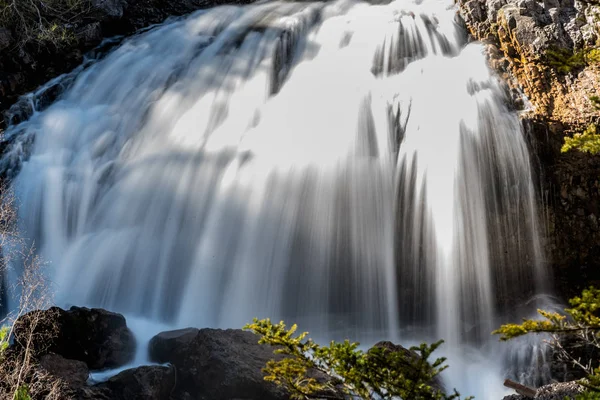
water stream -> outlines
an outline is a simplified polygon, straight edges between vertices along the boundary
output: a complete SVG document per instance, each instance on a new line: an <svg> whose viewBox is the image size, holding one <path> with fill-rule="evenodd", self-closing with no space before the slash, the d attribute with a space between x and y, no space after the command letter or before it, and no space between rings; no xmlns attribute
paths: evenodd
<svg viewBox="0 0 600 400"><path fill-rule="evenodd" d="M444 338L457 366L448 380L465 393L498 399L505 366L497 361L503 350L490 341L490 331L521 302L548 287L539 241L536 202L529 155L517 114L510 110L498 79L488 70L482 45L468 43L450 2L397 0L385 5L342 0L331 2L264 2L246 6L221 6L166 23L127 40L101 60L79 71L56 102L6 131L12 141L0 165L15 176L13 183L21 205L19 211L21 227L49 264L47 274L57 287L57 303L98 306L171 326L240 327L256 316L291 321L325 339L346 337L367 343L386 338L407 342ZM472 375L483 364L486 372Z"/></svg>

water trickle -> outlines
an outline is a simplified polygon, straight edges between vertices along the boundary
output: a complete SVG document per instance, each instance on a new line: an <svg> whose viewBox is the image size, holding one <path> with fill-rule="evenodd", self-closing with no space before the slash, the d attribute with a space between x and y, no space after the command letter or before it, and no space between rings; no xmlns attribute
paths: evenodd
<svg viewBox="0 0 600 400"><path fill-rule="evenodd" d="M103 59L81 71L56 103L6 132L13 139L1 164L5 171L19 171L13 183L22 204L19 211L23 229L50 263L48 274L58 287L58 302L98 306L179 326L239 327L256 316L295 321L322 337L346 337L367 342L383 338L446 338L451 347L485 344L498 315L516 302L545 288L546 280L537 232L537 216L528 153L517 116L506 108L503 91L486 66L482 46L463 43L464 34L454 22L455 11L445 2L426 1L421 4L398 0L384 6L343 0L330 3L270 2L243 7L225 6L199 12L128 39Z"/></svg>

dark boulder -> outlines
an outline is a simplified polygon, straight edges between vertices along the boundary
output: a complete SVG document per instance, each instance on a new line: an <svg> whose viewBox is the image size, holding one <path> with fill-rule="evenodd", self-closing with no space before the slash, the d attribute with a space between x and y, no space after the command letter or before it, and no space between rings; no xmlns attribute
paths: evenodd
<svg viewBox="0 0 600 400"><path fill-rule="evenodd" d="M90 369L99 369L112 368L124 365L133 358L136 346L133 334L127 327L125 319L121 314L113 313L105 310L74 307L67 311L53 307L47 310L35 311L25 314L16 321L14 331L15 347L19 349L26 345L29 340L34 353L39 357L52 352L60 355L68 359L84 361Z"/></svg>
<svg viewBox="0 0 600 400"><path fill-rule="evenodd" d="M172 358L174 354L184 353L194 343L194 339L198 336L199 330L195 328L186 328L177 330L162 332L155 336L149 343L149 355L151 360L162 363L171 362Z"/></svg>
<svg viewBox="0 0 600 400"><path fill-rule="evenodd" d="M85 387L81 387L74 391L66 391L66 396L60 398L83 400L114 400L114 396L112 392L107 387L91 386L87 386Z"/></svg>
<svg viewBox="0 0 600 400"><path fill-rule="evenodd" d="M176 383L176 377L174 368L162 366L143 366L137 368L126 370L111 378L107 382L97 385L100 388L105 388L111 391L113 400L166 400L170 399Z"/></svg>
<svg viewBox="0 0 600 400"><path fill-rule="evenodd" d="M37 399L47 398L47 394L51 392L55 397L51 398L86 400L167 400L176 399L172 395L176 382L175 368L162 366L144 366L123 371L105 382L94 385L87 385L87 368L84 362L65 359L55 354L50 354L42 357L37 375L39 378L37 382L38 386L42 385L47 388L32 397Z"/></svg>
<svg viewBox="0 0 600 400"><path fill-rule="evenodd" d="M40 367L51 375L67 383L72 386L76 387L85 385L89 375L89 371L87 365L82 361L66 359L58 354L51 353L45 355L40 358Z"/></svg>
<svg viewBox="0 0 600 400"><path fill-rule="evenodd" d="M176 331L160 333L150 341L149 350L151 360L160 363L168 362L174 365L177 371L177 385L175 398L208 399L214 400L225 399L251 399L272 400L289 398L282 389L269 382L264 381L262 369L268 361L277 358L273 353L273 347L258 344L258 337L252 333L238 330L200 329L185 329Z"/></svg>

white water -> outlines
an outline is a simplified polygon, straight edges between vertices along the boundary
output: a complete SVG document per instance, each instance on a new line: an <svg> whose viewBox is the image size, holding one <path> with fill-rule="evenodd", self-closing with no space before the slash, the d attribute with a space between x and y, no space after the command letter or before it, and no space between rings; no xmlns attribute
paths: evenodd
<svg viewBox="0 0 600 400"><path fill-rule="evenodd" d="M173 326L161 323L154 320L150 320L133 316L125 315L128 328L134 333L136 341L136 351L132 360L127 364L115 369L96 371L91 371L88 380L89 385L105 381L123 371L145 365L161 365L149 362L148 347L150 340L158 333L173 330Z"/></svg>
<svg viewBox="0 0 600 400"><path fill-rule="evenodd" d="M175 326L240 327L255 317L283 318L328 339L346 337L368 343L385 338L406 341L445 338L451 358L451 384L479 398L499 398L504 365L493 361L504 351L490 342L489 333L514 304L543 289L546 281L537 232L535 201L528 153L516 114L508 110L499 84L487 68L481 45L466 45L449 3L427 0L422 4L399 0L385 6L352 1L325 3L270 2L243 7L217 7L162 26L126 41L103 60L82 71L58 102L8 131L15 139L3 161L3 168L14 171L23 163L14 184L19 197L21 225L51 265L48 274L58 288L58 303L99 306ZM485 365L486 376L469 382L470 369Z"/></svg>

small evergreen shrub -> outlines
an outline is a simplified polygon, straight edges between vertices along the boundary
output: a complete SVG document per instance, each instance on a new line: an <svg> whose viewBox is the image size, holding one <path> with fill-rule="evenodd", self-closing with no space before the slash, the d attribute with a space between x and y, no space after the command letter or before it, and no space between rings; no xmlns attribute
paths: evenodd
<svg viewBox="0 0 600 400"><path fill-rule="evenodd" d="M582 68L588 65L596 64L600 62L600 49L594 47L573 51L561 48L549 49L546 51L545 56L547 64L555 68L559 72L565 74L570 73L575 70Z"/></svg>
<svg viewBox="0 0 600 400"><path fill-rule="evenodd" d="M578 133L571 137L565 137L561 152L566 152L573 149L576 149L580 151L589 153L594 155L600 153L600 134L597 133L597 126L594 124L590 124L582 133Z"/></svg>
<svg viewBox="0 0 600 400"><path fill-rule="evenodd" d="M244 329L249 330L260 336L259 344L268 344L276 347L275 354L284 355L282 359L269 361L264 369L265 379L285 388L294 399L306 399L329 398L343 399L347 396L360 399L373 399L438 400L460 399L460 394L455 391L449 396L431 384L446 367L444 358L437 358L433 363L428 361L432 353L441 345L442 341L430 345L424 344L411 348L415 357L408 357L406 353L375 347L366 352L359 350L358 343L332 341L328 346L320 346L307 337L307 332L296 334L297 326L293 325L289 330L283 322L274 325L269 319L259 320L255 319L253 323L246 325Z"/></svg>
<svg viewBox="0 0 600 400"><path fill-rule="evenodd" d="M563 347L560 340L568 334L591 348L600 349L600 290L592 287L582 291L581 295L568 300L572 308L565 309L563 313L550 312L542 310L537 310L543 319L525 319L519 324L512 323L503 325L492 333L500 335L500 340L505 341L513 338L532 333L550 333L552 338L548 343L568 361L585 372L587 376L578 382L588 390L575 398L578 400L600 400L600 368L582 360Z"/></svg>
<svg viewBox="0 0 600 400"><path fill-rule="evenodd" d="M27 385L23 385L19 387L15 393L14 398L14 400L31 400L28 387Z"/></svg>

